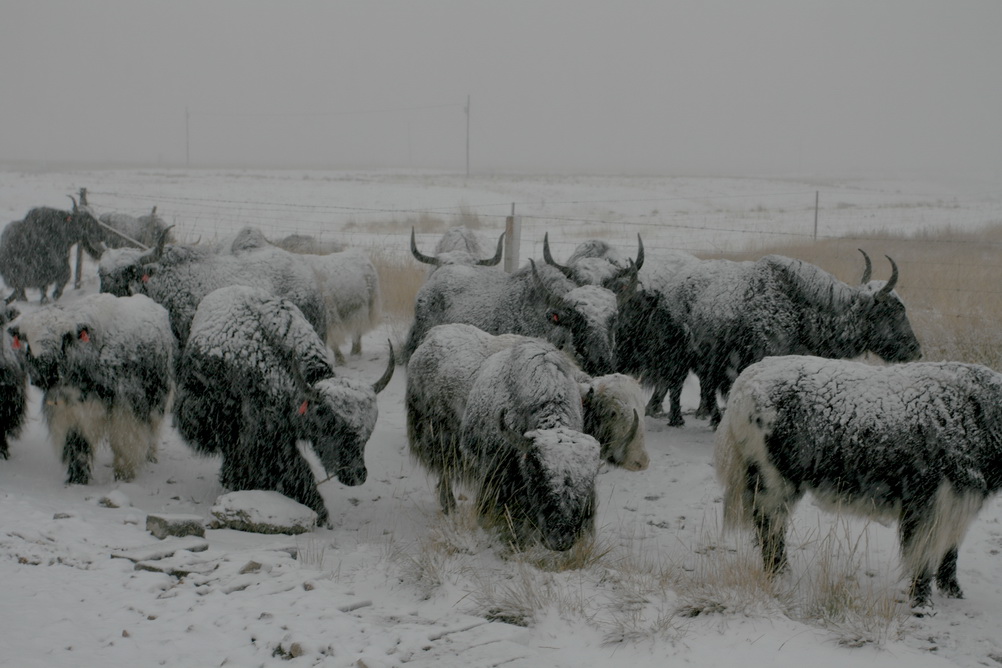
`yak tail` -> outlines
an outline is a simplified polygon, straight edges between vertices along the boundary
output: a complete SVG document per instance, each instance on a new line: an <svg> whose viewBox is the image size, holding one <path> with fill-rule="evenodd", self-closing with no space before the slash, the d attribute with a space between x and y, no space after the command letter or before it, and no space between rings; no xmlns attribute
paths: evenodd
<svg viewBox="0 0 1002 668"><path fill-rule="evenodd" d="M747 410L743 410L744 397L739 395L732 398L717 429L714 454L714 465L717 477L724 490L723 501L723 523L725 529L752 527L756 495L764 491L756 481L762 479L760 465L748 456L751 451L764 452L764 436L748 419ZM756 439L761 442L760 447L754 447L753 443Z"/></svg>

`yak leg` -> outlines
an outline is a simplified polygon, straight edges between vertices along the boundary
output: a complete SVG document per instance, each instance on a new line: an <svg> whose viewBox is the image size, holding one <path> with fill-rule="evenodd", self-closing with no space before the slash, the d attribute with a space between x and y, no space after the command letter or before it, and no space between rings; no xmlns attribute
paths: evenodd
<svg viewBox="0 0 1002 668"><path fill-rule="evenodd" d="M932 576L932 570L927 564L916 565L919 561L914 553L918 548L916 543L921 541L920 533L928 529L928 522L927 515L931 512L928 507L922 508L922 504L917 504L920 508L908 507L903 508L899 526L900 550L905 563L912 565L912 581L910 587L911 604L915 608L927 607L931 604ZM948 564L944 567L949 568Z"/></svg>
<svg viewBox="0 0 1002 668"><path fill-rule="evenodd" d="M317 525L325 525L330 518L322 497L319 492L314 474L308 463L293 445L293 450L289 455L286 461L281 462L281 470L278 475L276 490L285 495L314 510L318 514Z"/></svg>
<svg viewBox="0 0 1002 668"><path fill-rule="evenodd" d="M957 578L957 570L958 546L952 546L944 556L937 571L936 578L936 582L940 592L949 597L954 598L965 598Z"/></svg>
<svg viewBox="0 0 1002 668"><path fill-rule="evenodd" d="M67 433L62 454L62 461L67 464L67 484L87 484L90 479L90 471L93 452L90 444L77 430L71 430Z"/></svg>
<svg viewBox="0 0 1002 668"><path fill-rule="evenodd" d="M0 459L6 460L9 459L9 446L8 439L6 434L4 434L2 440L0 440Z"/></svg>
<svg viewBox="0 0 1002 668"><path fill-rule="evenodd" d="M655 383L654 388L645 409L645 415L652 417L663 417L664 413L662 407L664 400L669 388L666 383Z"/></svg>
<svg viewBox="0 0 1002 668"><path fill-rule="evenodd" d="M797 499L797 493L791 495L780 490L768 488L757 464L749 463L745 476L744 503L752 508L752 518L756 533L757 542L761 551L764 570L771 577L785 571L788 567L785 539L786 528L790 511Z"/></svg>
<svg viewBox="0 0 1002 668"><path fill-rule="evenodd" d="M360 355L362 351L361 342L361 334L354 334L352 338L351 351L350 350L351 355Z"/></svg>
<svg viewBox="0 0 1002 668"><path fill-rule="evenodd" d="M335 365L342 366L346 364L346 360L344 356L339 347L336 345L331 347L335 357Z"/></svg>

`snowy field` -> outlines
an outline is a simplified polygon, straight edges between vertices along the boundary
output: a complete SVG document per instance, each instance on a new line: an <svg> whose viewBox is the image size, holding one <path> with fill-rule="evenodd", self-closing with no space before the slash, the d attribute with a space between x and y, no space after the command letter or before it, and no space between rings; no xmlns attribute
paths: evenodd
<svg viewBox="0 0 1002 668"><path fill-rule="evenodd" d="M403 411L404 369L400 367L379 400L379 420L366 452L368 481L351 489L333 480L321 486L334 525L297 536L269 536L226 530L207 530L205 551L180 550L168 563L180 576L144 569L116 555L161 543L146 530L146 513L193 513L205 518L223 490L216 479L219 461L196 457L167 425L158 462L144 467L133 483L114 482L108 450L100 450L91 485L70 487L39 416L40 393L32 389L28 426L0 466L0 576L7 587L0 601L0 666L195 666L317 665L354 667L435 666L659 667L680 662L698 666L1002 666L1002 501L989 501L961 547L958 572L966 599L946 599L934 593L934 615L913 617L904 605L883 624L833 619L813 623L797 595L834 554L850 577L880 600L905 598L905 583L898 580L895 529L818 512L807 498L797 510L791 537L793 570L775 598L727 584L731 561L758 566L749 535L720 535L720 491L711 466L713 432L690 414L699 400L691 379L683 396L687 426L675 429L646 418L649 469L636 473L604 466L598 480L597 558L581 569L539 568L531 556L513 556L465 518L443 519L430 479L408 457ZM973 228L1002 220L1002 193L996 184L950 181L518 176L470 177L439 173L149 170L42 171L0 170L0 221L19 219L31 206L67 206L67 195L86 187L95 210L142 214L154 205L186 241L224 236L250 223L272 237L301 232L406 257L407 234L385 228L386 221L478 214L487 238L496 238L513 206L523 222L522 257L541 257L541 235L548 230L558 260L583 238L605 237L633 255L638 232L651 254L674 247L696 253L812 235L818 198L818 237L877 231L912 232L949 225ZM364 355L350 358L342 373L371 381L383 372L388 338L407 324L387 322L363 340ZM95 266L86 264L82 290L67 290L66 301L98 290ZM436 234L418 237L429 251Z"/></svg>

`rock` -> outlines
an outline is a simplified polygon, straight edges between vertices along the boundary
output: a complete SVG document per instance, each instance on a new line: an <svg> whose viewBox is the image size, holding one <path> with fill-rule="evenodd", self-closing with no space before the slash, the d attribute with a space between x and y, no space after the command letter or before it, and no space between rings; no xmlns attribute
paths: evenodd
<svg viewBox="0 0 1002 668"><path fill-rule="evenodd" d="M169 536L181 537L186 536L193 536L204 537L205 533L203 518L199 515L179 514L147 514L146 529L158 538L163 539Z"/></svg>
<svg viewBox="0 0 1002 668"><path fill-rule="evenodd" d="M227 528L258 533L273 534L298 534L310 531L315 527L317 520L317 512L277 492L256 490L229 493L219 497L211 510L213 519L209 527L213 529Z"/></svg>
<svg viewBox="0 0 1002 668"><path fill-rule="evenodd" d="M114 558L124 558L135 562L160 560L171 556L182 549L193 553L208 550L208 543L204 539L193 536L188 536L181 538L171 537L155 545L125 549L114 552L110 555Z"/></svg>

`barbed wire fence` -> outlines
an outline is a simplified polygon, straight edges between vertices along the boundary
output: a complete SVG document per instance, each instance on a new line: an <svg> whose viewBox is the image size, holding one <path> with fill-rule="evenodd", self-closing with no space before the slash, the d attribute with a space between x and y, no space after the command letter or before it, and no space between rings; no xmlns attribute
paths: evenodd
<svg viewBox="0 0 1002 668"><path fill-rule="evenodd" d="M502 202L412 207L365 207L323 203L281 201L276 196L244 199L90 189L91 201L99 210L143 215L155 205L182 242L209 242L231 236L247 225L259 228L271 239L300 233L349 247L377 248L389 256L409 257L410 226L417 226L419 246L430 250L446 227L462 224L473 225L493 242L514 210L521 223L520 263L542 256L542 238L548 233L552 252L557 259L567 257L581 240L603 238L632 257L639 233L650 258L662 252L683 250L699 257L832 240L855 241L868 244L884 241L889 248L903 239L920 244L964 243L983 252L975 267L969 261L936 260L935 264L954 267L957 272L1002 269L1002 258L994 254L1002 247L1002 237L982 238L977 231L1002 224L1002 201L994 197L975 198L975 202L919 194L853 191L820 193L816 189L745 194L712 193L705 196ZM1002 294L1002 283L972 285L964 290L974 294ZM913 286L914 291L955 290L936 286ZM929 262L925 259L914 271L928 270ZM945 230L956 230L957 235L932 235ZM904 272L909 260L898 260Z"/></svg>

